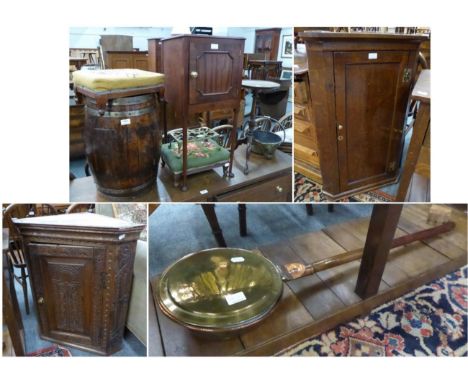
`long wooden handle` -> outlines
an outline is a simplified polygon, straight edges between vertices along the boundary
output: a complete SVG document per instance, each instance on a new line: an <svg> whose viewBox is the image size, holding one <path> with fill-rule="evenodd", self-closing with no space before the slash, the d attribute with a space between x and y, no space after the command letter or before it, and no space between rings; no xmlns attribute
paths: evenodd
<svg viewBox="0 0 468 382"><path fill-rule="evenodd" d="M363 249L359 249L350 251L322 260L309 264L295 263L291 263L284 265L286 272L285 277L287 280L291 280L306 276L334 267L360 259L362 257ZM412 243L416 241L422 241L450 231L455 228L455 223L451 221L438 226L398 237L393 239L391 248L394 248Z"/></svg>

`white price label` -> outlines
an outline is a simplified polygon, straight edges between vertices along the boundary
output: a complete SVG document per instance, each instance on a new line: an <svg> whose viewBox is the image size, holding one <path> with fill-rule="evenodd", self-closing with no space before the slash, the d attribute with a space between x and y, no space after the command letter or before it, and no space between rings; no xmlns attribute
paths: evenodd
<svg viewBox="0 0 468 382"><path fill-rule="evenodd" d="M374 52L372 53L368 53L368 59L376 59L378 58L378 54Z"/></svg>
<svg viewBox="0 0 468 382"><path fill-rule="evenodd" d="M208 193L208 190L204 189L205 190L201 190L200 193L201 194L203 195Z"/></svg>
<svg viewBox="0 0 468 382"><path fill-rule="evenodd" d="M231 260L231 262L236 263L244 262L245 259L242 257L233 257L229 260Z"/></svg>
<svg viewBox="0 0 468 382"><path fill-rule="evenodd" d="M245 294L241 291L234 294L231 294L225 295L225 298L228 304L229 305L233 305L246 300L246 298Z"/></svg>
<svg viewBox="0 0 468 382"><path fill-rule="evenodd" d="M126 235L124 234L120 234L122 235L119 235L118 239L121 240L123 240L124 239Z"/></svg>
<svg viewBox="0 0 468 382"><path fill-rule="evenodd" d="M120 122L122 126L126 125L130 125L131 121L130 119L122 119Z"/></svg>
<svg viewBox="0 0 468 382"><path fill-rule="evenodd" d="M219 48L218 44L214 43L211 44L211 49L214 50L218 50Z"/></svg>

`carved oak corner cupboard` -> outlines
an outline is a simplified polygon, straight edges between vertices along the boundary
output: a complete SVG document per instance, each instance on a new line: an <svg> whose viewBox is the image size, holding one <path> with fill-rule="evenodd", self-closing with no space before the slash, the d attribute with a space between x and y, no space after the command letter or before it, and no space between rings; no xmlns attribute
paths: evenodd
<svg viewBox="0 0 468 382"><path fill-rule="evenodd" d="M420 45L428 37L421 35L317 32L307 31L299 34L305 42L307 51L310 94L314 115L324 194L330 199L334 200L383 186L398 181L399 170L403 146L403 132L410 91L414 82Z"/></svg>
<svg viewBox="0 0 468 382"><path fill-rule="evenodd" d="M104 355L111 354L121 349L131 289L134 259L137 240L144 226L100 215L87 213L70 214L18 219L14 220L23 237L27 263L31 277L34 300L38 315L41 338Z"/></svg>

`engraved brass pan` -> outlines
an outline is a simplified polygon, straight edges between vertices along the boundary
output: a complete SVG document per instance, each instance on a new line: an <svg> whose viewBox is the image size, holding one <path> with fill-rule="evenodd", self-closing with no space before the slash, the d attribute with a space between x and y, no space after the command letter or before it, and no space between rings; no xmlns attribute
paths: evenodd
<svg viewBox="0 0 468 382"><path fill-rule="evenodd" d="M268 259L257 253L248 250L229 248L214 248L187 255L170 266L161 276L157 294L159 307L168 317L188 328L198 332L209 333L225 336L251 326L264 318L273 310L281 296L283 288L281 276L278 269Z"/></svg>

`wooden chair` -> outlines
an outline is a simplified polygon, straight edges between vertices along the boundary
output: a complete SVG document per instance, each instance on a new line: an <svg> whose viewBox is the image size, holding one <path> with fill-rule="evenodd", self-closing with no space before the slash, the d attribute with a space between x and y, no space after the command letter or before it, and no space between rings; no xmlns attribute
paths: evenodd
<svg viewBox="0 0 468 382"><path fill-rule="evenodd" d="M76 213L85 212L94 213L95 211L95 204L87 204L73 203L75 204L71 204L66 210L65 213L67 214L72 213Z"/></svg>
<svg viewBox="0 0 468 382"><path fill-rule="evenodd" d="M4 210L3 221L5 227L9 228L10 235L8 248L6 251L9 271L14 280L15 280L22 286L26 313L29 314L29 304L27 286L28 285L27 280L29 276L27 273L27 267L24 255L22 238L19 231L13 222L12 218L23 218L34 215L31 205L25 205L11 204ZM15 275L15 269L19 269L20 275Z"/></svg>
<svg viewBox="0 0 468 382"><path fill-rule="evenodd" d="M212 130L219 134L219 136L218 143L225 148L230 148L231 142L231 131L233 127L233 126L228 124L224 124L213 128L210 130Z"/></svg>

